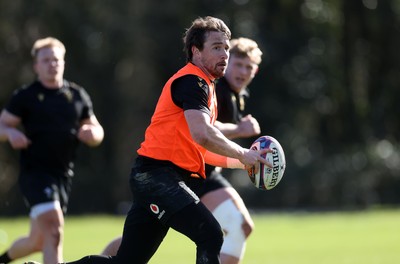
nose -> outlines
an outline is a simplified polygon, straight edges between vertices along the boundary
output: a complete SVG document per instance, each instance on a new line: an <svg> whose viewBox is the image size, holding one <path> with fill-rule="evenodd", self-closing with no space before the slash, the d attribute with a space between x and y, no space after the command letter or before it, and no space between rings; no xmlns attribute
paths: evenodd
<svg viewBox="0 0 400 264"><path fill-rule="evenodd" d="M223 57L226 61L229 57L229 50L223 50Z"/></svg>
<svg viewBox="0 0 400 264"><path fill-rule="evenodd" d="M248 74L248 71L246 67L245 66L241 66L240 65L239 70L242 74Z"/></svg>

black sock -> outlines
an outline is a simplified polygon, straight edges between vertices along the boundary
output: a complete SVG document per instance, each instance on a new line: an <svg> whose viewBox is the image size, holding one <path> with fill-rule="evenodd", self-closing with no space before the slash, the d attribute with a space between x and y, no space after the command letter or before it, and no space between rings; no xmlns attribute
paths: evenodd
<svg viewBox="0 0 400 264"><path fill-rule="evenodd" d="M0 256L0 264L6 264L12 261L8 255L8 251L5 252L5 253Z"/></svg>

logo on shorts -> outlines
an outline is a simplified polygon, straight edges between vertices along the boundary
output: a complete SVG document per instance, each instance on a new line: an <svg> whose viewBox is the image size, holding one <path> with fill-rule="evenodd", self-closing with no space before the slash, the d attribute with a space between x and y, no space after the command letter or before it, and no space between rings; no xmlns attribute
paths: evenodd
<svg viewBox="0 0 400 264"><path fill-rule="evenodd" d="M158 206L154 204L150 204L150 208L153 213L158 214L159 212L159 207Z"/></svg>
<svg viewBox="0 0 400 264"><path fill-rule="evenodd" d="M153 213L157 215L158 213L158 219L161 219L165 213L165 210L162 210L160 214L160 210L159 207L155 204L150 204L150 209Z"/></svg>

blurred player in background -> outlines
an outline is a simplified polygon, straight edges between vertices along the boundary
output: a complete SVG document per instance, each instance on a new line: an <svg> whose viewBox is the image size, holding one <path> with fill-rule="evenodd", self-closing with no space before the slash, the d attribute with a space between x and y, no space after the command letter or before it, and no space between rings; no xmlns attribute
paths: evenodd
<svg viewBox="0 0 400 264"><path fill-rule="evenodd" d="M33 65L37 78L32 84L15 91L10 101L2 111L0 117L0 141L8 141L13 148L21 151L20 162L19 187L30 210L30 232L28 236L21 237L14 242L9 249L0 256L0 263L8 263L17 259L39 251L43 253L44 264L52 264L64 261L62 249L63 241L64 215L67 208L73 174L75 153L80 141L90 146L97 146L102 142L104 134L103 129L93 112L92 103L88 94L83 88L64 79L65 47L60 41L51 37L35 41L32 49ZM18 129L21 124L24 130Z"/></svg>
<svg viewBox="0 0 400 264"><path fill-rule="evenodd" d="M214 125L227 137L231 139L252 137L260 134L260 127L256 119L250 115L245 115L245 103L249 96L248 86L255 76L258 71L261 60L262 53L255 41L247 38L239 38L230 40L230 56L225 76L221 78L217 81L216 90L218 105L218 115L217 120ZM243 201L237 192L221 174L221 168L217 168L212 166L206 166L207 177L204 184L197 193L205 205L213 214L220 224L224 231L225 235L220 257L223 264L236 264L240 262L244 255L246 240L254 228L254 224L246 207ZM116 238L107 245L102 254L115 256L121 242L121 238Z"/></svg>
<svg viewBox="0 0 400 264"><path fill-rule="evenodd" d="M230 56L225 76L218 80L216 90L218 105L218 117L215 126L227 137L231 139L252 137L260 134L260 126L256 119L249 114L245 115L245 104L249 94L248 86L255 76L258 70L262 53L256 42L247 38L231 39ZM203 193L199 193L201 200L213 214L220 224L225 233L224 242L221 249L221 263L226 264L235 264L240 263L245 251L246 240L254 228L254 224L246 207L243 201L237 192L221 174L221 168L207 167L207 174L208 176L203 187Z"/></svg>

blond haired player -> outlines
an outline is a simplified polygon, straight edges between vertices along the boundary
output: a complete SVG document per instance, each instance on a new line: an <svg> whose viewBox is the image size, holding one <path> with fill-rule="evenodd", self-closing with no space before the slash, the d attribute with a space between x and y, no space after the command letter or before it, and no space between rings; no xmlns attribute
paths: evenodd
<svg viewBox="0 0 400 264"><path fill-rule="evenodd" d="M44 264L51 264L62 262L63 258L62 246L63 239L64 217L67 207L71 187L74 165L74 158L80 141L90 146L96 146L102 142L104 134L103 129L94 114L91 100L85 89L64 79L65 51L64 44L53 37L49 37L35 41L32 49L33 67L38 79L30 85L16 90L0 115L0 141L8 141L14 149L20 150L21 154L20 163L19 186L30 210L30 231L28 235L21 237L14 242L9 249L0 256L0 263L8 263L17 259L39 251L43 253ZM24 131L18 129L19 125L23 125Z"/></svg>

